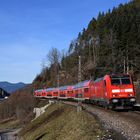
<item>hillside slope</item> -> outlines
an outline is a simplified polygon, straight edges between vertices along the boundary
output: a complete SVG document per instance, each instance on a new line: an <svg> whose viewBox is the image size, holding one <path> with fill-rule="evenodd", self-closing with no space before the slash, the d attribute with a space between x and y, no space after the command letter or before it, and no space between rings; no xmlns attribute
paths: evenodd
<svg viewBox="0 0 140 140"><path fill-rule="evenodd" d="M89 114L84 111L78 113L76 112L76 108L66 105L60 104L54 104L47 108L46 112L38 118L30 123L24 128L20 131L20 137L23 137L23 139L30 140L94 140L103 138L107 137L107 133L103 130L101 128L98 121L95 118L95 117Z"/></svg>

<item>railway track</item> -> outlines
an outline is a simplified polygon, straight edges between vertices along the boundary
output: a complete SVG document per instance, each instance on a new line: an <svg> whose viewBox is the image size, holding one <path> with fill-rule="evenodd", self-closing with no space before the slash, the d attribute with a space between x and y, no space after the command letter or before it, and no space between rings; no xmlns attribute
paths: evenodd
<svg viewBox="0 0 140 140"><path fill-rule="evenodd" d="M140 115L140 111L131 111L131 113L134 113Z"/></svg>
<svg viewBox="0 0 140 140"><path fill-rule="evenodd" d="M124 109L120 110L114 110L106 109L103 107L102 107L95 105L90 104L82 103L82 105L84 109L88 108L88 106L95 108L97 108L103 111L106 111L112 113L114 112L119 113L124 113L125 111L125 113L129 112L140 115L140 108L136 108L133 110L134 109L130 110L122 110ZM63 103L72 105L77 106L77 102L64 101Z"/></svg>
<svg viewBox="0 0 140 140"><path fill-rule="evenodd" d="M114 130L123 136L127 139L140 140L140 121L140 112L138 111L131 111L127 110L123 111L116 111L104 109L105 108L89 104L85 104L83 103L82 105L84 110L93 115L97 117L98 118L105 129L112 129ZM65 101L63 103L77 107L77 103L75 102L69 102ZM120 140L124 140L123 138Z"/></svg>
<svg viewBox="0 0 140 140"><path fill-rule="evenodd" d="M100 121L102 126L109 130L113 130L121 135L122 135L121 139L119 137L119 140L127 140L127 139L131 140L140 140L140 121L140 111L136 110L127 110L115 111L106 109L102 107L90 104L88 104L82 103L82 108L87 112L97 117L99 121ZM76 107L77 107L77 102L67 101L62 101L56 100L54 101L59 102Z"/></svg>
<svg viewBox="0 0 140 140"><path fill-rule="evenodd" d="M83 103L82 104L82 105L84 109L88 108L88 106L100 109L101 110L102 110L109 112L113 112L111 113L115 112L118 113L121 112L119 113L128 112L134 113L140 115L140 106L135 107L134 110L114 110L106 109L103 107L91 104ZM63 103L68 104L73 106L77 106L77 102L75 101L63 101L55 99L49 99L57 102L59 101ZM47 99L43 98L39 98L39 99L44 101L45 100Z"/></svg>

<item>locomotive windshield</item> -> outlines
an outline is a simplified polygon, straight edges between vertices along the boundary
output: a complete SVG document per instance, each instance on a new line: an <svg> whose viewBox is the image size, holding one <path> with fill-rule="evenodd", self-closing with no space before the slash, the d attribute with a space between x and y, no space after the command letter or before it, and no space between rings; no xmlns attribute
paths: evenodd
<svg viewBox="0 0 140 140"><path fill-rule="evenodd" d="M123 78L125 79L121 79L121 83L124 84L131 84L130 79L128 78Z"/></svg>
<svg viewBox="0 0 140 140"><path fill-rule="evenodd" d="M111 84L114 85L120 85L121 84L120 79L111 79Z"/></svg>
<svg viewBox="0 0 140 140"><path fill-rule="evenodd" d="M114 85L124 85L131 84L130 77L111 77L111 84Z"/></svg>

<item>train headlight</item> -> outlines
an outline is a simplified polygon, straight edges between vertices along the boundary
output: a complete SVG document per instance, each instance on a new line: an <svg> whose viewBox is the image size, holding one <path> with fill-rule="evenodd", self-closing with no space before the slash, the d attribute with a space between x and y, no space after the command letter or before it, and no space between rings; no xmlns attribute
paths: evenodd
<svg viewBox="0 0 140 140"><path fill-rule="evenodd" d="M135 98L131 98L130 101L131 102L135 102L137 100Z"/></svg>
<svg viewBox="0 0 140 140"><path fill-rule="evenodd" d="M133 92L133 89L125 89L125 92Z"/></svg>
<svg viewBox="0 0 140 140"><path fill-rule="evenodd" d="M111 96L115 97L117 95L114 94Z"/></svg>
<svg viewBox="0 0 140 140"><path fill-rule="evenodd" d="M134 95L130 94L128 95L131 97Z"/></svg>
<svg viewBox="0 0 140 140"><path fill-rule="evenodd" d="M112 93L120 93L120 90L118 89L114 89L113 88Z"/></svg>
<svg viewBox="0 0 140 140"><path fill-rule="evenodd" d="M118 101L118 99L113 99L112 101L113 103L117 103Z"/></svg>

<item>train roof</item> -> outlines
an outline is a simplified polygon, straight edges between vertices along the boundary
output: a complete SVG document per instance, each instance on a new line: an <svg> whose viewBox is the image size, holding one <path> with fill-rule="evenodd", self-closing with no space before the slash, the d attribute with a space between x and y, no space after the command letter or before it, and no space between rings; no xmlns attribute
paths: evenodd
<svg viewBox="0 0 140 140"><path fill-rule="evenodd" d="M103 80L103 77L97 79L93 82L95 83L100 81Z"/></svg>
<svg viewBox="0 0 140 140"><path fill-rule="evenodd" d="M71 88L74 86L66 85L68 86L63 86L59 88L60 91L65 90L73 89Z"/></svg>
<svg viewBox="0 0 140 140"><path fill-rule="evenodd" d="M82 87L86 87L90 85L91 80L86 80L84 81L79 83L75 85L74 84L74 89L81 88Z"/></svg>
<svg viewBox="0 0 140 140"><path fill-rule="evenodd" d="M39 92L43 90L44 89L37 89L39 90L35 90L35 92Z"/></svg>
<svg viewBox="0 0 140 140"><path fill-rule="evenodd" d="M46 92L51 91L57 89L55 88L48 88L45 90Z"/></svg>
<svg viewBox="0 0 140 140"><path fill-rule="evenodd" d="M114 75L108 75L112 78L129 78L131 76L127 74L118 75L112 74Z"/></svg>

